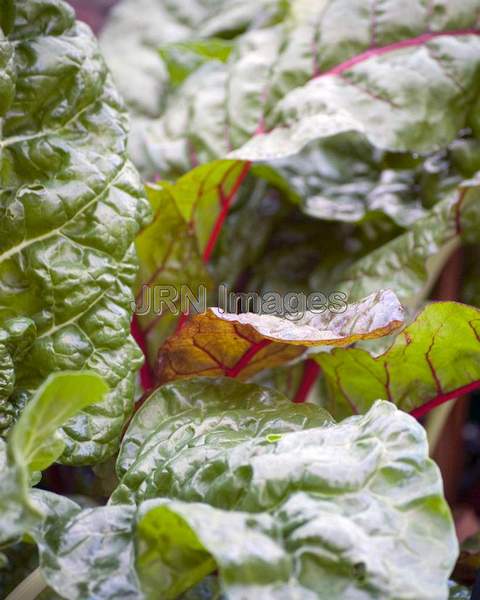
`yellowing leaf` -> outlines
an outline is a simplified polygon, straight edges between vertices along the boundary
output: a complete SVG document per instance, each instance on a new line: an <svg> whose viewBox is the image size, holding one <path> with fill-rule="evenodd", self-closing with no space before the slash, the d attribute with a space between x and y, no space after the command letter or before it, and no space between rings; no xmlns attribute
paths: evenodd
<svg viewBox="0 0 480 600"><path fill-rule="evenodd" d="M192 317L184 326L165 343L160 352L158 363L158 374L161 384L174 379L199 375L214 376L223 375L245 379L266 368L275 367L298 358L311 346L346 346L363 339L372 339L389 334L403 324L403 309L394 293L386 289L371 295L358 303L347 305L342 313L325 312L321 313L307 312L295 321L272 315L246 313L237 315L222 312L219 308L211 308L206 313Z"/></svg>

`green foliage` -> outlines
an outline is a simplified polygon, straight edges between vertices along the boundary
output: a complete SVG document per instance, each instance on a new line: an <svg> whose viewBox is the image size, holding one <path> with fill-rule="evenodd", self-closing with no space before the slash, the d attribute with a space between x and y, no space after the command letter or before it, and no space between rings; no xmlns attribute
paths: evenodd
<svg viewBox="0 0 480 600"><path fill-rule="evenodd" d="M447 261L462 244L478 253L480 158L480 44L477 0L409 0L405 3L335 0L122 0L114 9L100 41L113 78L92 35L63 0L0 0L0 547L0 596L22 579L19 554L30 543L27 562L38 597L77 600L208 599L443 600L467 597L470 592L449 579L470 585L478 548L464 548L454 571L458 546L439 471L429 456L425 432L416 419L438 404L479 387L479 309L453 302L426 304ZM333 293L337 303L290 318L282 314L228 314L217 309L216 287L226 281L236 291ZM150 287L206 286L209 310L197 315L136 314L133 329L147 361L141 379L146 388L132 416L142 354L130 335L134 298L138 308ZM105 506L35 487L56 460L67 465L95 465L114 490ZM467 261L463 299L478 304L475 259ZM133 125L129 134L125 108L112 79L126 99ZM145 176L147 200L136 168Z"/></svg>
<svg viewBox="0 0 480 600"><path fill-rule="evenodd" d="M410 412L438 396L451 394L480 380L480 309L451 302L429 304L397 337L389 349L378 356L372 356L367 350L357 348L335 349L331 353L319 354L316 358L322 368L327 381L329 396L327 407L336 417L365 412L379 398L389 399L405 411Z"/></svg>
<svg viewBox="0 0 480 600"><path fill-rule="evenodd" d="M123 477L108 506L68 513L65 518L47 522L39 539L42 568L49 585L71 598L96 597L104 599L118 597L119 590L129 598L139 598L139 585L147 598L175 598L218 568L221 587L228 598L297 596L329 599L336 596L429 599L446 597L448 576L456 558L457 544L448 507L443 499L439 471L428 457L425 434L416 421L385 402L379 402L365 415L334 424L323 409L308 404L295 406L280 394L252 385L231 381L198 379L168 385L156 391L134 418L124 440L117 468Z"/></svg>
<svg viewBox="0 0 480 600"><path fill-rule="evenodd" d="M126 155L126 119L124 110L90 30L75 21L73 12L65 3L54 0L20 0L15 2L16 20L0 44L0 232L0 353L5 356L1 369L0 406L2 425L11 426L18 407L53 371L91 369L102 375L112 389L100 405L87 409L80 418L75 418L64 427L66 447L64 461L76 464L97 461L114 453L125 420L132 408L134 376L142 358L129 334L131 287L135 275L134 238L149 213L139 180Z"/></svg>
<svg viewBox="0 0 480 600"><path fill-rule="evenodd" d="M89 405L100 402L108 391L108 387L101 377L93 373L69 372L50 376L37 391L36 395L28 404L24 410L21 418L13 429L9 442L16 464L24 466L30 473L43 470L60 457L65 447L65 443L61 436L57 434L57 430L73 416Z"/></svg>
<svg viewBox="0 0 480 600"><path fill-rule="evenodd" d="M41 512L34 504L29 494L30 480L36 471L46 469L62 454L65 443L57 430L65 424L69 418L91 405L101 401L109 388L98 374L85 372L83 373L62 373L51 375L33 396L12 430L7 444L0 439L0 468L2 472L2 487L0 491L0 544L11 541L27 532L40 520Z"/></svg>

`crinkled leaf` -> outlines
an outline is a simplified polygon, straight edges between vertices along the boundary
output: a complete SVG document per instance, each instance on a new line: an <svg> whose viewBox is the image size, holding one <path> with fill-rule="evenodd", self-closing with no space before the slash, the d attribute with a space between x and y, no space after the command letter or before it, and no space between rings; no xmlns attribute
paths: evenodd
<svg viewBox="0 0 480 600"><path fill-rule="evenodd" d="M424 432L413 420L386 403L378 403L367 415L350 419L338 425L314 426L306 419L302 430L260 430L248 439L239 421L219 414L216 428L193 425L193 431L187 433L187 425L176 431L172 423L169 436L157 445L148 437L138 456L150 445L158 475L150 477L150 487L144 485L141 497L157 495L176 499L150 500L140 506L138 571L149 598L162 591L166 598L172 597L216 567L228 598L300 596L331 599L337 597L446 598L446 580L456 553L456 543L448 511L441 497L441 485L436 467L428 459ZM402 535L408 536L408 544L402 544ZM232 421L239 423L232 432ZM418 568L412 578L413 564ZM164 400L158 395L152 402ZM303 408L291 406L291 412Z"/></svg>
<svg viewBox="0 0 480 600"><path fill-rule="evenodd" d="M459 190L451 194L431 210L429 215L415 223L407 232L375 250L356 262L343 273L336 285L353 300L360 298L380 287L387 286L397 294L403 304L414 309L425 299L447 259L462 240L472 241L478 237L480 218L480 192L477 179L464 183Z"/></svg>
<svg viewBox="0 0 480 600"><path fill-rule="evenodd" d="M48 516L35 536L39 546L40 564L43 575L51 587L69 599L95 598L99 600L115 600L121 598L127 600L138 600L144 598L135 568L136 509L125 505L98 507L81 511L79 507L71 502L58 502L61 498L53 494L43 493L41 498L37 498L44 511ZM220 596L219 584L217 578L209 577L182 596L181 600L219 600Z"/></svg>
<svg viewBox="0 0 480 600"><path fill-rule="evenodd" d="M390 333L403 324L403 310L394 294L387 290L371 295L356 304L340 305L330 310L323 309L282 317L271 314L245 313L241 314L227 313L218 308L210 308L205 313L194 316L161 347L158 360L158 377L160 382L196 375L218 376L223 375L245 379L264 369L281 365L300 357L309 346L345 346L363 339L374 339Z"/></svg>
<svg viewBox="0 0 480 600"><path fill-rule="evenodd" d="M268 390L257 385L240 383L232 379L196 378L167 384L154 391L133 418L123 439L117 462L117 470L119 477L125 476L113 499L117 501L131 500L130 488L136 490L141 499L146 494L145 487L155 486L155 474L156 456L162 457L172 448L171 443L186 447L191 439L201 432L205 434L219 426L222 422L239 436L258 436L263 439L268 434L286 430L290 427L305 427L309 422L311 426L321 425L331 420L325 411L311 405L295 405L289 402L285 396L273 390ZM151 483L142 484L150 479Z"/></svg>
<svg viewBox="0 0 480 600"><path fill-rule="evenodd" d="M167 68L161 50L169 46L193 39L201 44L213 37L228 40L251 27L262 27L283 16L289 5L283 0L222 0L211 2L200 0L123 0L114 10L102 34L102 49L111 68L122 93L134 110L142 114L156 116L162 108L166 92L170 83Z"/></svg>
<svg viewBox="0 0 480 600"><path fill-rule="evenodd" d="M42 503L48 502L48 506L44 508L47 518L35 535L39 550L42 573L50 586L64 597L71 599L95 598L99 600L108 598L112 600L120 598L135 600L142 598L134 568L134 546L132 542L132 522L135 512L131 507L121 506L108 506L82 510L72 502L61 507L60 511L52 509L52 502L58 505L58 497L52 494L42 498Z"/></svg>
<svg viewBox="0 0 480 600"><path fill-rule="evenodd" d="M424 308L414 321L397 335L391 347L380 356L373 356L367 351L359 348L335 349L330 353L318 354L316 358L326 376L329 399L326 407L336 417L343 417L355 413L363 413L371 407L377 398L386 398L407 412L414 411L419 417L436 400L456 397L463 391L480 385L480 309L452 302L432 303Z"/></svg>
<svg viewBox="0 0 480 600"><path fill-rule="evenodd" d="M364 416L351 418L335 426L321 408L310 405L292 405L286 398L253 385L202 379L171 384L157 390L134 418L131 425L132 439L124 442L139 453L123 478L120 503L79 512L46 524L40 544L43 570L49 584L74 600L93 595L100 600L118 598L120 583L125 597L138 598L137 578L147 598L176 598L216 570L227 598L333 598L337 597L446 600L448 577L458 550L450 513L443 497L438 469L428 457L425 433L416 421L389 403L379 402ZM128 483L139 505L123 503ZM148 481L142 478L141 462L148 467ZM98 544L98 535L112 543ZM222 385L227 392L221 405Z"/></svg>
<svg viewBox="0 0 480 600"><path fill-rule="evenodd" d="M403 16L386 0L373 4L364 0L353 10L341 0L323 4L294 2L280 24L248 31L235 39L235 46L227 63L209 63L195 70L181 87L170 92L157 120L137 120L132 137L132 152L137 164L146 172L178 173L192 167L191 148L201 162L224 157L233 149L232 157L250 160L272 159L296 153L311 141L349 131L360 132L375 146L398 151L430 152L450 143L461 129L469 124L469 114L473 113L480 86L479 64L480 42L477 38L475 2L466 5L460 0L440 2L433 18L424 2L413 0ZM120 77L123 70L114 66Z"/></svg>
<svg viewBox="0 0 480 600"><path fill-rule="evenodd" d="M359 136L344 134L309 146L298 155L255 167L255 174L266 178L285 190L292 200L303 205L303 209L308 215L320 219L332 221L357 222L383 212L401 226L409 226L425 214L418 191L417 174L412 165L400 169L390 168L381 152L374 148Z"/></svg>
<svg viewBox="0 0 480 600"><path fill-rule="evenodd" d="M0 432L8 430L12 424L18 417L24 403L24 395L20 394L14 397L15 383L15 364L19 363L28 351L36 337L36 328L34 323L31 319L21 318L14 318L6 321L0 329Z"/></svg>
<svg viewBox="0 0 480 600"><path fill-rule="evenodd" d="M132 406L134 376L142 358L129 334L131 311L131 288L135 275L134 238L148 211L136 173L126 156L126 119L123 108L92 34L83 24L76 23L71 7L55 0L20 0L15 3L16 17L15 25L0 46L0 109L2 113L0 196L0 326L12 318L29 318L35 323L37 336L21 360L15 363L14 404L17 396L35 390L51 372L65 370L91 369L101 374L109 383L111 391L100 405L88 409L65 427L66 452L64 461L78 463L103 459L115 450L124 421ZM10 58L5 68L5 49Z"/></svg>
<svg viewBox="0 0 480 600"><path fill-rule="evenodd" d="M370 222L385 215L400 227L408 227L427 214L427 210L480 169L480 155L478 142L470 137L462 137L440 151L421 157L405 153L388 153L372 146L359 134L342 134L310 145L298 155L256 166L253 171L257 176L264 177L280 188L310 216L330 221L356 222Z"/></svg>

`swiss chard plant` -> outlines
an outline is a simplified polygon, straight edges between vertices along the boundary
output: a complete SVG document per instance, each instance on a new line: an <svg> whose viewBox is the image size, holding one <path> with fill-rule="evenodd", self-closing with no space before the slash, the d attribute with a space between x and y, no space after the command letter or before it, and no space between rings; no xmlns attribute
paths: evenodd
<svg viewBox="0 0 480 600"><path fill-rule="evenodd" d="M393 1L385 0L121 0L112 13L99 42L63 0L0 0L0 597L15 600L221 599L438 600L469 598L480 562L475 538L460 549L438 466L434 463L430 410L480 388L480 299L477 263L480 225L480 0ZM434 291L460 250L465 254L464 287L447 296Z"/></svg>

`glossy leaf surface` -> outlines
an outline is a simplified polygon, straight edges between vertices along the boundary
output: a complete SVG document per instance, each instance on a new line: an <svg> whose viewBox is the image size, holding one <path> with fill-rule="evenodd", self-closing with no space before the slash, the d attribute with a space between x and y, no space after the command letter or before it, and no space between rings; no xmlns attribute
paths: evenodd
<svg viewBox="0 0 480 600"><path fill-rule="evenodd" d="M355 304L345 304L336 311L324 309L282 317L271 314L246 313L240 314L226 313L223 309L211 308L205 313L193 317L161 347L158 363L158 377L160 382L196 375L239 377L245 379L263 369L284 364L301 356L309 346L345 346L363 339L374 339L388 334L403 325L403 310L395 295L387 290L372 295Z"/></svg>
<svg viewBox="0 0 480 600"><path fill-rule="evenodd" d="M0 491L0 543L11 541L25 533L30 533L35 524L41 519L42 513L33 503L29 490L31 477L35 471L47 468L60 456L66 444L57 430L73 415L93 404L100 402L109 388L98 374L86 373L64 373L51 375L33 396L17 422L13 428L7 445L4 440L0 440L0 471L2 475L2 485ZM63 409L58 409L59 403Z"/></svg>
<svg viewBox="0 0 480 600"><path fill-rule="evenodd" d="M123 584L126 598L138 598L137 581L148 598L176 598L217 569L222 589L227 598L298 596L329 599L333 597L438 600L448 598L447 579L458 552L452 522L442 491L438 470L428 457L425 434L416 421L389 403L379 402L365 415L334 425L323 410L311 405L293 405L280 395L249 384L221 380L199 379L160 387L136 415L124 440L126 451L118 465L127 470L109 506L74 513L44 529L43 564L48 583L59 590L69 572L68 597L74 599L90 594L105 600L118 597L117 581ZM110 541L104 549L95 541L98 534ZM107 577L121 568L121 578Z"/></svg>
<svg viewBox="0 0 480 600"><path fill-rule="evenodd" d="M480 386L480 310L453 302L431 303L422 310L415 320L397 335L391 347L378 357L360 348L335 349L330 353L319 354L316 358L326 378L329 393L328 410L336 417L343 417L350 414L363 413L379 398L386 398L407 412L413 411L419 416L428 409L428 403L438 400L452 398Z"/></svg>
<svg viewBox="0 0 480 600"><path fill-rule="evenodd" d="M105 458L115 450L124 421L132 407L134 375L142 359L129 333L131 313L131 288L135 275L134 238L141 224L146 222L148 210L136 172L126 155L127 126L124 109L91 32L85 25L75 22L73 11L65 3L52 0L21 0L15 3L15 21L0 45L0 118L2 127L0 141L0 328L7 328L13 319L30 319L29 346L20 356L9 356L14 368L9 377L9 400L2 400L2 418L12 422L15 411L7 405L17 405L18 397L34 391L50 373L65 370L93 369L107 380L111 390L100 405L88 409L65 427L66 452L63 461L79 464Z"/></svg>

